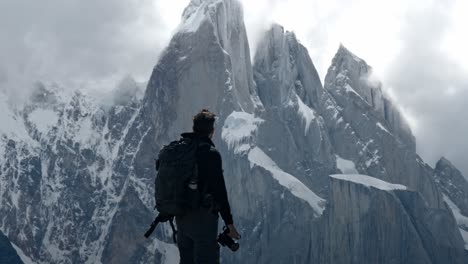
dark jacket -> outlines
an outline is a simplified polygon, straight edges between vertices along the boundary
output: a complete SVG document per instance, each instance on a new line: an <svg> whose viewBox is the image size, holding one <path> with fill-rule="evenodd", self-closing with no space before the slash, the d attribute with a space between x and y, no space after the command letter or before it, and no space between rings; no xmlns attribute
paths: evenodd
<svg viewBox="0 0 468 264"><path fill-rule="evenodd" d="M233 220L229 203L224 179L222 165L222 159L220 154L216 149L214 144L208 136L200 136L197 134L192 132L190 133L184 133L180 135L184 138L188 137L192 138L197 137L201 144L200 143L197 153L198 167L200 185L199 186L201 190L205 190L212 195L217 206L217 210L220 214L226 225L233 224Z"/></svg>

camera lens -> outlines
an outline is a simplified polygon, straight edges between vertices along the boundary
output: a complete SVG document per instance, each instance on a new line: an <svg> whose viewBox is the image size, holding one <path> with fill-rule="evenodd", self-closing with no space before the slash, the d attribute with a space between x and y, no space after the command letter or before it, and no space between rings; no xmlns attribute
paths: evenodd
<svg viewBox="0 0 468 264"><path fill-rule="evenodd" d="M239 243L233 243L230 248L232 251L237 251L238 250L240 246Z"/></svg>

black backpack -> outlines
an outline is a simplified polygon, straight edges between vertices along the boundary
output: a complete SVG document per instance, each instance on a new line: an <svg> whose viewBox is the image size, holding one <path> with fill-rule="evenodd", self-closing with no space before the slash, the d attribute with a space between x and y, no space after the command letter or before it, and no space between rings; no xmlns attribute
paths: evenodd
<svg viewBox="0 0 468 264"><path fill-rule="evenodd" d="M158 159L156 162L157 176L155 182L155 191L156 207L160 214L175 216L182 215L188 210L193 209L198 205L198 198L199 194L198 189L198 168L196 155L199 143L199 140L190 138L182 138L181 140L172 142L168 145L164 146L159 153Z"/></svg>
<svg viewBox="0 0 468 264"><path fill-rule="evenodd" d="M177 141L173 141L161 149L155 164L157 172L155 183L155 192L156 208L159 214L151 225L150 229L144 234L147 239L154 230L158 223L169 221L174 232L174 242L176 242L176 231L173 224L173 217L182 215L189 210L195 209L200 205L201 193L198 187L198 177L197 152L200 142L198 139L185 137Z"/></svg>

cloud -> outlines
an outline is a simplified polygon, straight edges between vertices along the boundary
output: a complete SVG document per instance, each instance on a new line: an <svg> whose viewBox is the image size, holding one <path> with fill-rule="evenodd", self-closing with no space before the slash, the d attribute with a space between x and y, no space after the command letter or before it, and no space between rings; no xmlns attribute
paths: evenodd
<svg viewBox="0 0 468 264"><path fill-rule="evenodd" d="M443 45L451 26L451 16L454 4L450 2L434 2L423 8L415 9L407 13L400 37L402 45L400 51L390 65L389 70L385 76L385 83L389 84L399 103L416 121L416 126L413 127L417 140L418 151L426 161L433 165L442 156L447 157L468 176L468 165L465 160L468 155L468 142L467 138L468 124L468 113L466 109L466 101L468 97L468 71L443 49Z"/></svg>
<svg viewBox="0 0 468 264"><path fill-rule="evenodd" d="M150 0L97 0L93 1L71 0L64 1L58 0L29 1L25 0L6 0L0 2L0 62L0 86L9 90L20 90L35 80L51 80L63 83L81 81L101 81L128 74L148 77L156 61L158 52L164 47L170 33L154 11L158 3Z"/></svg>

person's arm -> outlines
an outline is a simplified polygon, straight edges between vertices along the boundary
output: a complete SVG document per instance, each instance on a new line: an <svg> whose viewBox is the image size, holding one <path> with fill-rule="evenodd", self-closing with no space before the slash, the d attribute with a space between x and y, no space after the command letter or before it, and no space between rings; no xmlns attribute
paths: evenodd
<svg viewBox="0 0 468 264"><path fill-rule="evenodd" d="M228 236L235 239L240 239L240 235L236 229L234 225L226 189L223 172L221 155L217 152L212 152L213 158L213 173L214 171L213 178L213 195L215 199L220 205L220 214L229 230Z"/></svg>
<svg viewBox="0 0 468 264"><path fill-rule="evenodd" d="M222 160L219 152L215 151L210 151L212 172L212 178L210 182L212 188L210 188L214 197L215 201L219 204L220 208L220 213L222 218L227 226L231 225L233 224L233 220L227 194L223 173L222 164Z"/></svg>

